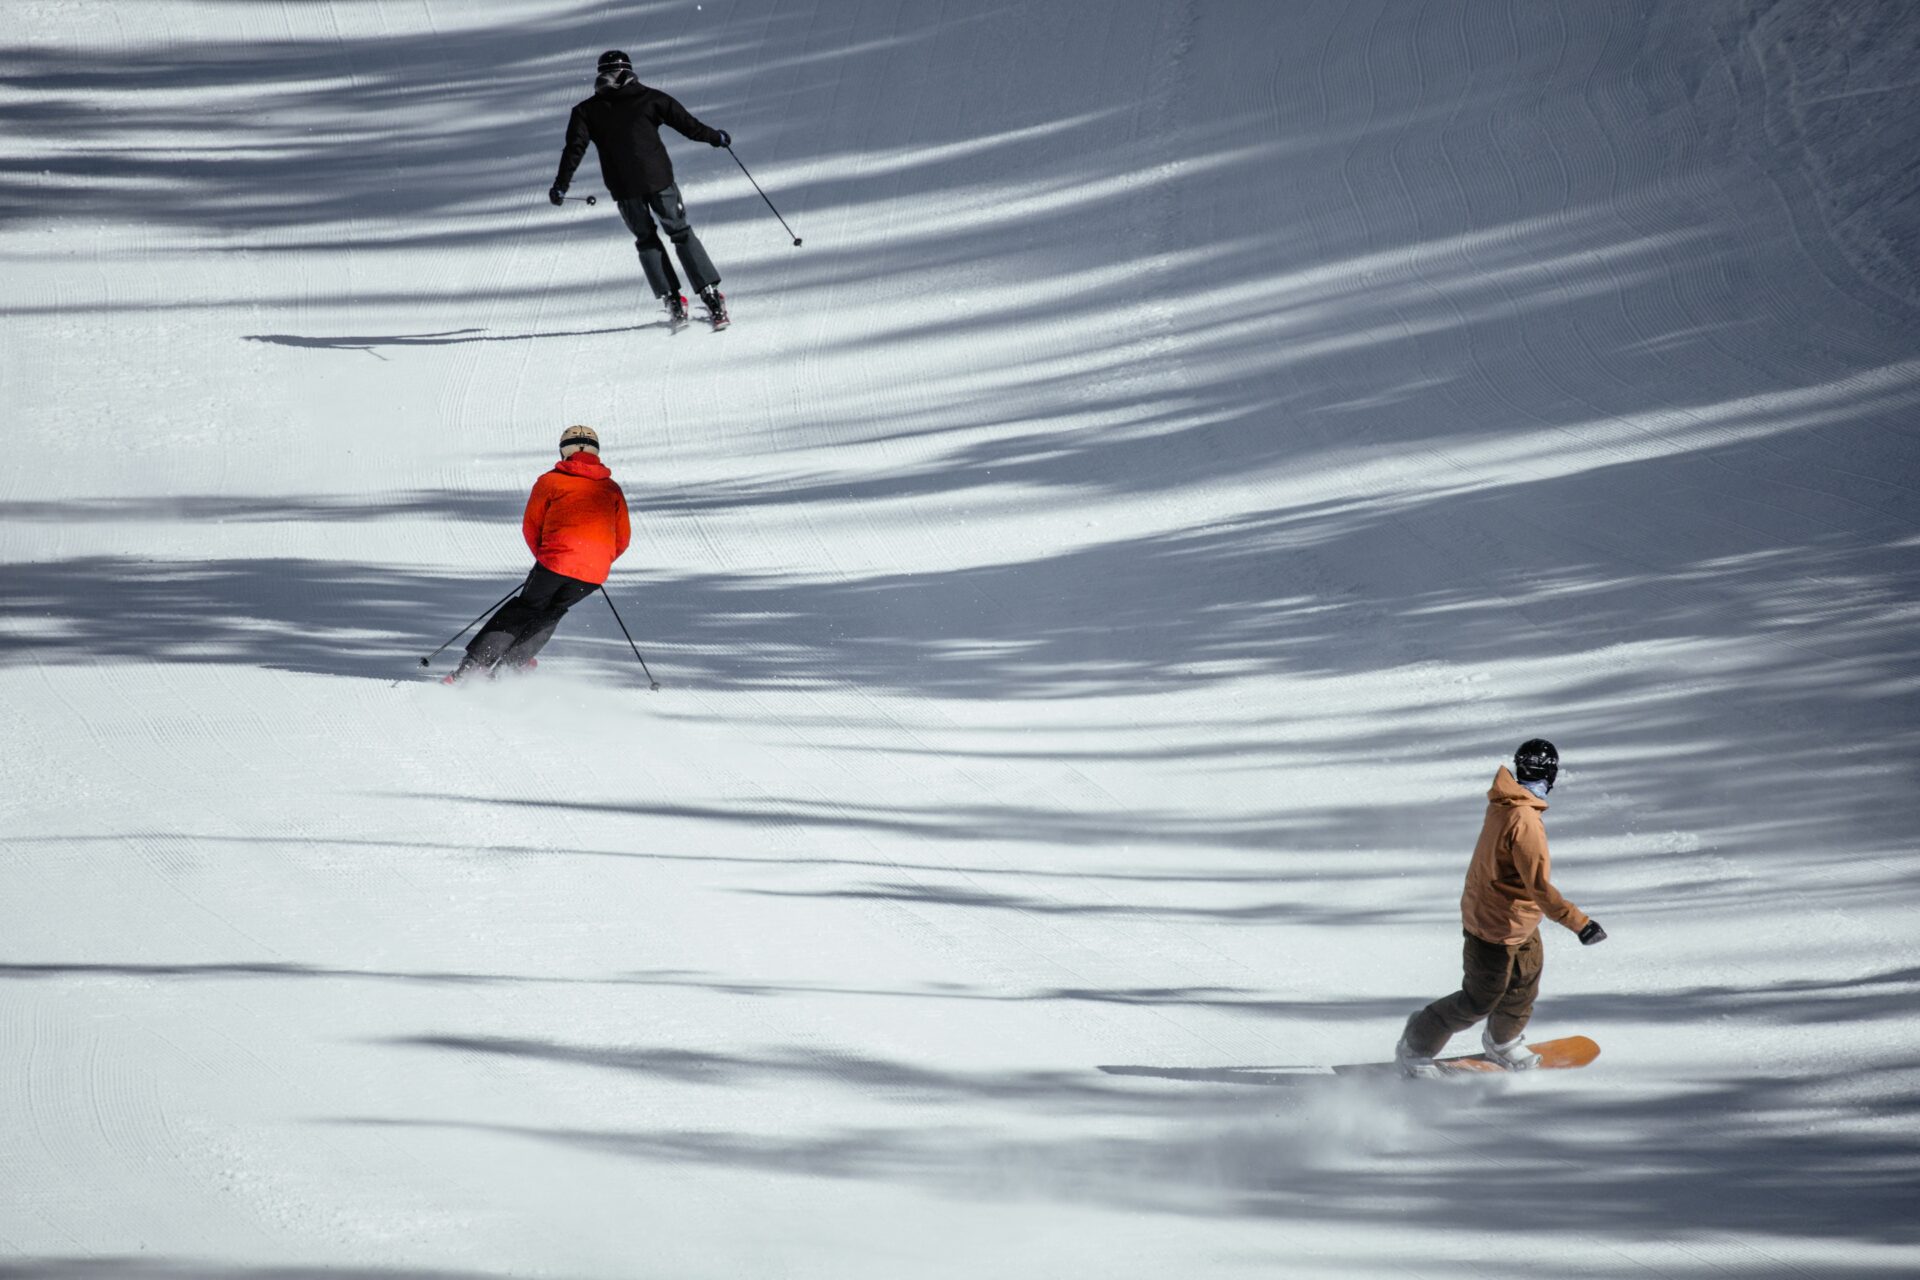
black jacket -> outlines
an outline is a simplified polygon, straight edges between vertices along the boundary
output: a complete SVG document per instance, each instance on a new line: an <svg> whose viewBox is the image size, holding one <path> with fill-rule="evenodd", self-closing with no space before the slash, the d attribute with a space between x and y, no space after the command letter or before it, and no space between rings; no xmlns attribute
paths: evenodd
<svg viewBox="0 0 1920 1280"><path fill-rule="evenodd" d="M596 89L596 94L573 107L554 186L566 190L591 141L595 146L607 191L615 201L643 198L675 183L671 161L657 131L664 123L690 139L714 144L720 134L696 119L668 94L630 79L624 83Z"/></svg>

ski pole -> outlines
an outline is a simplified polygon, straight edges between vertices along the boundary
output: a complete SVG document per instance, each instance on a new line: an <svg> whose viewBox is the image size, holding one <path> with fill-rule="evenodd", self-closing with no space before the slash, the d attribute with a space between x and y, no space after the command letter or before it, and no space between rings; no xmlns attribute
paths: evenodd
<svg viewBox="0 0 1920 1280"><path fill-rule="evenodd" d="M802 246L802 238L794 234L770 199L741 161L729 144L726 148L752 184L762 197L788 234L793 237L792 243L796 247Z"/></svg>
<svg viewBox="0 0 1920 1280"><path fill-rule="evenodd" d="M658 691L661 687L658 681L653 678L646 664L609 595L602 584L599 589L613 614L649 681L651 691Z"/></svg>
<svg viewBox="0 0 1920 1280"><path fill-rule="evenodd" d="M433 659L463 636L471 628L521 590L524 585L524 579L522 584L518 584L505 595L474 618L429 655L419 659L421 667L429 667Z"/></svg>
<svg viewBox="0 0 1920 1280"><path fill-rule="evenodd" d="M562 196L562 200L566 201L583 202L590 206L596 205L597 199L593 194L583 197Z"/></svg>

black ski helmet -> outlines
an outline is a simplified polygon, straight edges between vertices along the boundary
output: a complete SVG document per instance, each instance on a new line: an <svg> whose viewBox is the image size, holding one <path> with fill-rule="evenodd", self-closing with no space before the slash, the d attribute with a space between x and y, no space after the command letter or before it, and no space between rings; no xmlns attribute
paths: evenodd
<svg viewBox="0 0 1920 1280"><path fill-rule="evenodd" d="M631 70L632 66L629 56L623 51L617 50L608 50L600 55L597 64L597 72L603 73L616 68Z"/></svg>
<svg viewBox="0 0 1920 1280"><path fill-rule="evenodd" d="M1517 748L1514 757L1514 776L1519 782L1545 781L1550 791L1557 777L1559 758L1554 744L1544 739L1537 738L1526 741Z"/></svg>

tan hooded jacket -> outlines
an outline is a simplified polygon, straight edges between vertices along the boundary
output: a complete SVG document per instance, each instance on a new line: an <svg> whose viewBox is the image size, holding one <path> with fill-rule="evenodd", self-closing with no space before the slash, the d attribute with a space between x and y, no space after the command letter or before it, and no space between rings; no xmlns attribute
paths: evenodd
<svg viewBox="0 0 1920 1280"><path fill-rule="evenodd" d="M1561 896L1551 883L1548 843L1540 815L1549 805L1517 782L1507 767L1500 767L1488 793L1488 809L1466 878L1461 904L1464 929L1486 942L1502 945L1521 944L1536 930L1543 914L1576 933L1590 921L1588 916Z"/></svg>

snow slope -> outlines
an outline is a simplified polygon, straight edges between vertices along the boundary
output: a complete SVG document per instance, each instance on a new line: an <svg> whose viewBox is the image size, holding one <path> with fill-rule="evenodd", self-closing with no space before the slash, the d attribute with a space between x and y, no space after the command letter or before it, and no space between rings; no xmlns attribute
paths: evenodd
<svg viewBox="0 0 1920 1280"><path fill-rule="evenodd" d="M1920 361L1914 151L1920 24L1899 0L1552 5L1505 0L994 4L944 1L19 0L0 40L0 389L6 406L0 504L0 1277L1484 1276L1909 1275L1920 1269L1915 802ZM1457 979L1457 884L1494 765L1528 735L1552 736L1568 761L1550 818L1559 883L1613 935L1594 950L1553 929L1537 1034L1590 1033L1605 1051L1585 1072L1437 1090L1325 1071L1386 1056L1406 1014ZM609 45L721 127L802 236L796 251L725 153L677 144L681 182L736 307L727 334L659 331L614 212L543 202L568 107ZM572 421L597 425L639 530L612 588L664 690L651 695L606 610L583 604L534 681L453 694L412 664L523 572L518 505Z"/></svg>

